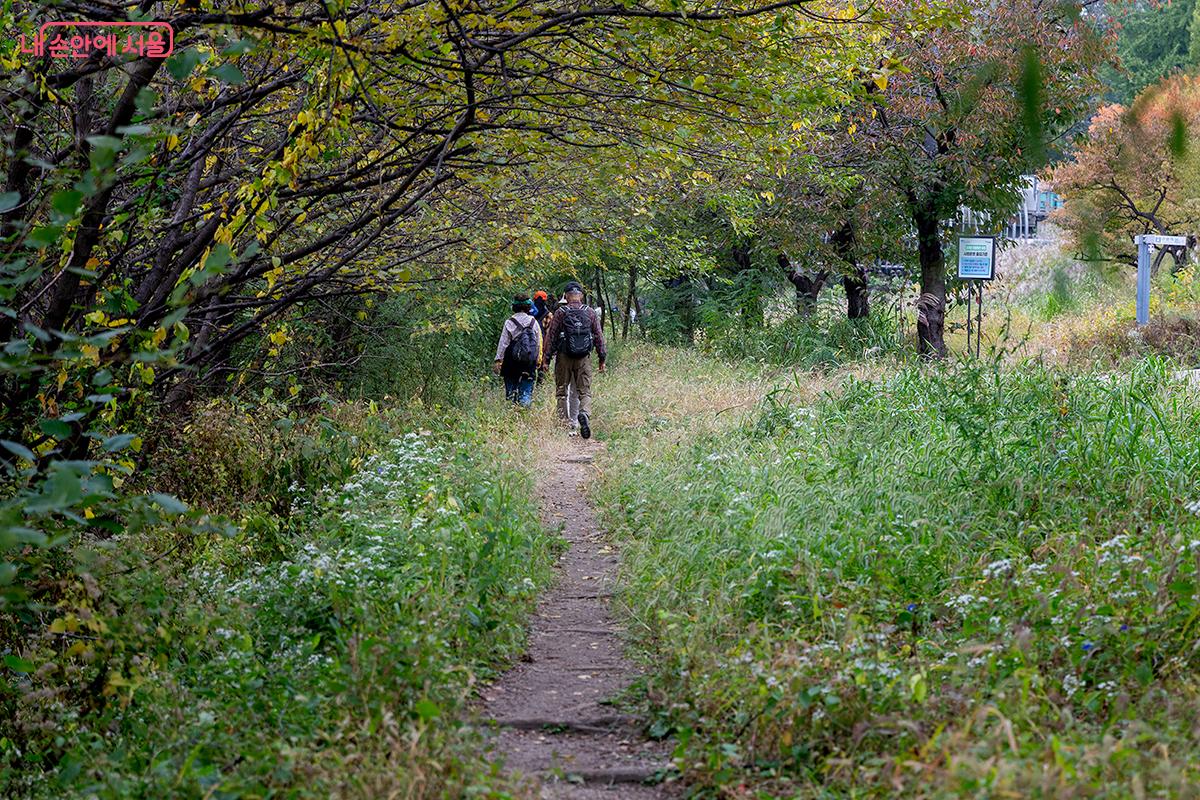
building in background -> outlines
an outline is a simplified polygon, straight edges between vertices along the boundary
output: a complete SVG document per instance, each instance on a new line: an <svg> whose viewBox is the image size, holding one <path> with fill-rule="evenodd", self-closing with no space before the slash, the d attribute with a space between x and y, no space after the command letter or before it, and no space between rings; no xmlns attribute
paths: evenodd
<svg viewBox="0 0 1200 800"><path fill-rule="evenodd" d="M1021 177L1020 201L1015 213L1001 226L994 224L990 214L974 211L964 206L960 211L959 226L961 231L976 233L992 232L1009 239L1022 240L1037 239L1040 226L1052 212L1063 205L1062 198L1042 183L1036 175L1026 175Z"/></svg>

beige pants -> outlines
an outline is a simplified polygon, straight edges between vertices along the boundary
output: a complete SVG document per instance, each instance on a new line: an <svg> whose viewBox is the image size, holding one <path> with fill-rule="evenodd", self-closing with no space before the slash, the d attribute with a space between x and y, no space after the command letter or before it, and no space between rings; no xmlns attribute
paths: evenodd
<svg viewBox="0 0 1200 800"><path fill-rule="evenodd" d="M573 387L578 399L578 412L591 416L591 365L590 356L581 358L572 358L560 353L555 357L555 373L557 408L559 416L564 419L568 419L568 388Z"/></svg>

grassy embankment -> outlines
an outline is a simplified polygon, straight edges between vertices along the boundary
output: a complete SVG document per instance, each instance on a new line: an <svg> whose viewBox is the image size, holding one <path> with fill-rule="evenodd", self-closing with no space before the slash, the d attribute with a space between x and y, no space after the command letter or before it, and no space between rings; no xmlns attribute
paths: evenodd
<svg viewBox="0 0 1200 800"><path fill-rule="evenodd" d="M800 377L771 394L726 366L685 351L641 350L603 387L614 425L597 503L624 543L623 598L651 673L648 692L661 708L659 728L676 730L689 779L702 787L724 787L725 796L1189 796L1200 779L1200 687L1195 678L1200 654L1200 396L1171 377L1172 366L1152 359L1132 362L1109 374L1037 366L863 364L836 374Z"/></svg>
<svg viewBox="0 0 1200 800"><path fill-rule="evenodd" d="M152 482L214 512L208 520L82 543L74 551L78 565L42 594L56 600L20 624L30 631L0 675L0 795L16 798L241 797L508 797L506 783L483 762L480 738L460 722L474 686L522 647L524 618L549 576L556 540L539 527L527 465L513 457L524 447L521 428L493 424L494 415L507 412L493 396L457 412L400 411L342 402L304 419L220 403L198 411L187 427L159 441Z"/></svg>

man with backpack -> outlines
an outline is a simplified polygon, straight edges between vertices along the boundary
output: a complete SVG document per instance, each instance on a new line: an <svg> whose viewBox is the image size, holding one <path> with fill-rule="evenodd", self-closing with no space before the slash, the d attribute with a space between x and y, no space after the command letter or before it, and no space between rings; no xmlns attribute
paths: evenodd
<svg viewBox="0 0 1200 800"><path fill-rule="evenodd" d="M531 407L535 375L542 357L542 328L531 314L533 305L527 295L519 294L514 297L512 305L513 314L504 322L492 370L504 378L506 398L524 408Z"/></svg>
<svg viewBox="0 0 1200 800"><path fill-rule="evenodd" d="M556 356L555 367L556 397L559 417L568 420L568 390L573 388L578 398L580 435L585 439L590 438L591 396L591 351L597 351L597 372L604 372L607 353L599 318L593 309L583 304L583 290L579 283L570 282L565 289L566 305L556 311L547 328L544 366Z"/></svg>

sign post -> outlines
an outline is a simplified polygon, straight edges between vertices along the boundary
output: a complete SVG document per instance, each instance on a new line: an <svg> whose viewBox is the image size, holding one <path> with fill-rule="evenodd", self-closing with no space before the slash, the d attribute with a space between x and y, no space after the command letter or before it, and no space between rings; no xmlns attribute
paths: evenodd
<svg viewBox="0 0 1200 800"><path fill-rule="evenodd" d="M958 277L966 282L968 292L967 299L967 353L971 353L972 335L974 335L975 355L979 356L981 350L983 285L984 281L994 280L995 274L995 256L996 242L995 237L985 236L960 236L958 244ZM976 300L975 317L973 320L972 299Z"/></svg>
<svg viewBox="0 0 1200 800"><path fill-rule="evenodd" d="M1140 235L1134 238L1138 251L1138 261L1136 307L1136 324L1140 327L1149 323L1149 303L1151 267L1150 247L1187 246L1188 240L1186 236L1151 235Z"/></svg>

